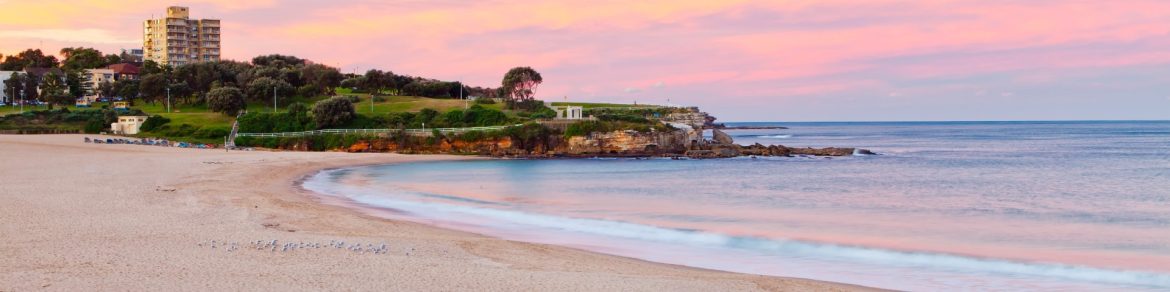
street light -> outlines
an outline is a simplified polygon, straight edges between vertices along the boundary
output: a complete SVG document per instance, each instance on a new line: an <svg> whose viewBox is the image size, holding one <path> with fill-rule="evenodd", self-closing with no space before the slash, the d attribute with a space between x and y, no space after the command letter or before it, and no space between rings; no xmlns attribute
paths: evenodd
<svg viewBox="0 0 1170 292"><path fill-rule="evenodd" d="M167 89L167 112L170 113L172 112L171 108L172 108L171 102L172 104L171 97L171 89L169 83Z"/></svg>
<svg viewBox="0 0 1170 292"><path fill-rule="evenodd" d="M24 112L25 94L25 90L23 87L21 90L21 107L20 112L22 113Z"/></svg>

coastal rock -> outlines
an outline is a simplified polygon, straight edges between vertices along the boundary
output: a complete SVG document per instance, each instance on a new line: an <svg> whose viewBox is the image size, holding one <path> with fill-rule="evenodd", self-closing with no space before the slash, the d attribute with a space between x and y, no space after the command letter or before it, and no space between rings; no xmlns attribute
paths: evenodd
<svg viewBox="0 0 1170 292"><path fill-rule="evenodd" d="M724 144L732 144L735 142L734 141L731 136L718 129L712 129L712 132L714 140L719 143Z"/></svg>
<svg viewBox="0 0 1170 292"><path fill-rule="evenodd" d="M579 136L569 137L560 147L555 147L557 152L575 156L582 155L645 156L651 156L666 153L677 153L685 151L688 137L683 130L667 132L644 132L630 131L596 132L586 136Z"/></svg>

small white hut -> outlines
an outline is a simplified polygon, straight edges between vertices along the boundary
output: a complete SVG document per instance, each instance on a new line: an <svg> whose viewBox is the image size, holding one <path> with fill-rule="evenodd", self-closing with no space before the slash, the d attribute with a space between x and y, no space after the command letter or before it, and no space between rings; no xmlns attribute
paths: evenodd
<svg viewBox="0 0 1170 292"><path fill-rule="evenodd" d="M111 124L111 129L114 134L134 135L138 133L141 126L145 121L149 117L145 116L119 116L117 122Z"/></svg>
<svg viewBox="0 0 1170 292"><path fill-rule="evenodd" d="M578 120L583 119L583 107L579 106L564 106L562 107L555 107L557 114L557 119L568 120Z"/></svg>

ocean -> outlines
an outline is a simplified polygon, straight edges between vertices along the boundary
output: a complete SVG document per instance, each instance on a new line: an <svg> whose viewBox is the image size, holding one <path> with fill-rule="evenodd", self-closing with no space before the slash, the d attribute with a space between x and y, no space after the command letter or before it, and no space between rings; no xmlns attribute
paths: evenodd
<svg viewBox="0 0 1170 292"><path fill-rule="evenodd" d="M806 278L912 291L967 290L1170 291L1170 121L1075 121L1071 122L897 122L731 123L737 125L790 127L776 130L728 130L738 144L780 144L792 147L860 147L881 154L849 157L738 158L705 160L631 159L502 160L433 162L331 169L308 177L302 187L322 195L338 197L365 207L392 210L386 216L516 240L553 244L659 262L746 273Z"/></svg>

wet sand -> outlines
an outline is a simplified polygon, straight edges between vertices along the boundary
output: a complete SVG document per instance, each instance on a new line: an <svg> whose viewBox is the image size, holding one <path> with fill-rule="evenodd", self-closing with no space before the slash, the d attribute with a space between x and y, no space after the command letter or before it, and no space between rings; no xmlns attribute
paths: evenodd
<svg viewBox="0 0 1170 292"><path fill-rule="evenodd" d="M133 145L104 145L83 143L83 135L0 135L0 291L55 290L445 290L507 291L588 290L718 291L739 290L799 291L835 291L868 290L864 287L810 280L730 273L655 263L555 246L516 242L407 222L380 218L322 201L297 187L296 180L322 169L355 165L472 158L418 155L202 150ZM357 251L347 248L356 242L366 247L386 244L384 252ZM346 248L317 247L331 242L346 241ZM283 252L285 243L295 243L300 247ZM276 249L263 245L277 240Z"/></svg>

